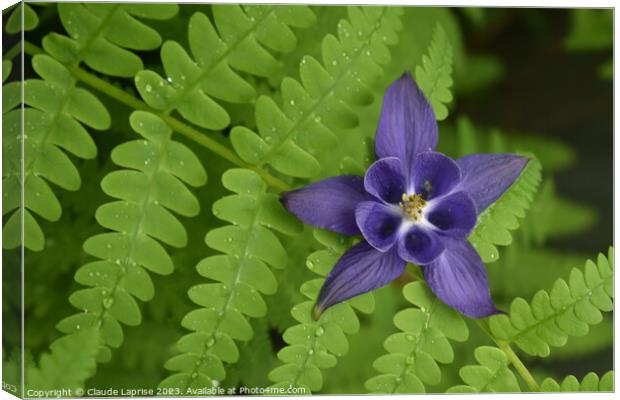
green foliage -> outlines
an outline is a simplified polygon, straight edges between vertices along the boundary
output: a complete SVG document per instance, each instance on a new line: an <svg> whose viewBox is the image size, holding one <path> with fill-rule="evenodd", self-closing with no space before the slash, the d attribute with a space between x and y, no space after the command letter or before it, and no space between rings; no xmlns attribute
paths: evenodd
<svg viewBox="0 0 620 400"><path fill-rule="evenodd" d="M34 10L29 4L21 2L14 8L5 25L5 31L9 34L16 34L22 31L30 31L35 29L39 23L39 19L36 12ZM22 25L22 8L23 10L23 28Z"/></svg>
<svg viewBox="0 0 620 400"><path fill-rule="evenodd" d="M506 192L494 203L479 215L477 225L469 237L469 241L476 249L485 263L496 261L500 257L496 245L508 246L512 241L510 231L519 228L519 218L523 218L533 199L541 180L541 166L537 159L531 158L518 178Z"/></svg>
<svg viewBox="0 0 620 400"><path fill-rule="evenodd" d="M141 58L130 50L150 50L158 48L161 43L161 37L157 31L143 23L141 19L159 20L171 18L178 12L178 4L138 4L116 3L58 3L58 13L61 21L69 36L53 33L48 34L43 40L43 47L45 51L62 63L77 65L82 61L92 69L105 74L122 77L131 77L144 67Z"/></svg>
<svg viewBox="0 0 620 400"><path fill-rule="evenodd" d="M407 301L417 307L404 309L395 315L394 324L402 331L389 336L383 345L389 353L376 359L372 366L381 374L368 380L365 386L371 393L425 393L425 385L435 385L441 381L441 371L438 363L449 364L454 361L454 352L448 339L462 342L468 339L469 331L462 317L455 311L437 299L425 283L417 281L407 284L403 289L403 294Z"/></svg>
<svg viewBox="0 0 620 400"><path fill-rule="evenodd" d="M225 376L223 362L236 363L239 357L239 352L233 340L246 341L252 339L253 331L246 317L259 318L265 316L267 309L261 294L273 294L278 287L275 278L267 265L273 268L284 268L288 260L286 250L271 229L290 235L300 233L301 224L284 210L275 195L267 192L267 186L256 173L246 169L230 169L222 175L222 185L236 194L224 197L213 204L213 215L232 224L211 230L205 238L208 247L223 253L205 258L195 267L201 275L212 282L193 286L188 292L190 299L201 307L188 313L182 321L182 326L193 332L182 337L176 345L181 353L168 360L165 367L175 373L162 381L160 387L180 388L182 395L189 389L216 386Z"/></svg>
<svg viewBox="0 0 620 400"><path fill-rule="evenodd" d="M4 83L9 76L12 70L12 61L10 60L3 60L2 63L2 83ZM6 102L4 95L3 96L3 102ZM3 108L13 108L11 107L3 106Z"/></svg>
<svg viewBox="0 0 620 400"><path fill-rule="evenodd" d="M33 68L42 79L29 79L24 82L24 102L28 107L24 109L24 202L25 246L33 250L42 250L44 246L44 234L32 213L50 221L57 221L61 215L61 205L48 183L53 183L67 190L77 190L82 182L78 170L65 152L86 159L96 157L97 149L93 140L83 125L100 130L110 128L110 116L101 102L90 92L76 86L76 81L65 67L49 56L39 54L32 59ZM14 211L20 207L20 182L21 162L20 158L22 109L9 110L19 103L21 86L19 82L10 82L3 87L3 97L9 100L3 104L4 117L3 122L3 191L4 195L3 215L13 212L3 226L3 248L15 248L21 244L20 225L20 212Z"/></svg>
<svg viewBox="0 0 620 400"><path fill-rule="evenodd" d="M503 315L493 316L490 320L490 328L494 335L503 340L513 342L528 354L540 356L549 356L551 346L564 346L569 336L582 336L588 334L589 326L600 323L603 319L601 311L608 312L613 309L613 248L610 247L608 257L599 254L596 264L588 259L583 270L575 268L571 271L568 283L563 279L557 279L550 292L541 290L534 295L530 304L522 298L516 298L511 305L509 316Z"/></svg>
<svg viewBox="0 0 620 400"><path fill-rule="evenodd" d="M587 336L571 336L567 338L567 342L564 346L555 348L553 352L544 360L552 363L558 360L574 362L581 358L585 358L593 354L600 354L613 346L614 340L613 322L611 315L607 315L600 324L590 326Z"/></svg>
<svg viewBox="0 0 620 400"><path fill-rule="evenodd" d="M568 237L586 231L594 226L596 222L596 214L594 209L585 205L561 197L557 194L553 179L547 178L543 182L533 201L531 208L521 223L522 227L519 232L525 243L532 242L541 245L547 240Z"/></svg>
<svg viewBox="0 0 620 400"><path fill-rule="evenodd" d="M345 334L354 334L359 331L360 324L354 308L364 313L371 313L374 308L374 300L370 292L329 308L316 321L312 316L312 309L325 278L318 278L307 281L301 286L300 291L308 300L294 306L291 311L292 316L299 324L290 327L283 333L283 339L288 345L278 352L278 357L284 364L270 371L269 378L274 383L274 387L286 388L290 386L304 389L307 393L319 391L323 385L322 369L333 368L337 363L337 357L341 357L349 351L349 345ZM350 241L330 232L315 230L315 237L325 248L314 252L308 256L306 266L312 271L322 277L326 276L339 258L350 245Z"/></svg>
<svg viewBox="0 0 620 400"><path fill-rule="evenodd" d="M309 27L315 22L314 15L307 6L212 5L214 23L203 13L196 13L191 17L188 27L188 40L192 58L178 42L166 41L161 49L161 58L166 77L165 78L152 71L141 71L135 78L136 86L147 104L156 109L166 112L176 110L187 120L199 126L210 129L222 129L229 125L230 118L225 108L213 99L234 103L249 103L255 100L256 92L252 84L240 74L246 73L260 77L267 77L277 73L281 67L272 52L288 52L296 47L296 37L291 28Z"/></svg>
<svg viewBox="0 0 620 400"><path fill-rule="evenodd" d="M563 379L560 384L551 378L546 378L543 382L541 386L542 391L547 392L597 392L601 391L606 392L613 392L614 375L613 371L609 371L599 378L597 374L593 372L586 374L580 382L575 376L570 375Z"/></svg>
<svg viewBox="0 0 620 400"><path fill-rule="evenodd" d="M475 349L475 356L480 365L469 365L461 368L459 373L466 385L459 385L451 387L447 392L451 393L510 392L520 392L520 387L515 376L508 366L508 361L504 352L497 348L486 346L482 346Z"/></svg>
<svg viewBox="0 0 620 400"><path fill-rule="evenodd" d="M575 150L561 141L539 134L528 134L518 133L512 134L495 129L484 128L473 124L471 120L464 116L459 116L454 127L443 125L440 146L445 153L455 157L459 157L475 153L519 153L528 152L533 153L542 165L543 169L548 172L563 170L575 164L577 157Z"/></svg>
<svg viewBox="0 0 620 400"><path fill-rule="evenodd" d="M613 41L613 10L609 9L583 9L575 9L571 10L571 29L564 43L567 50L574 51L594 51L611 48Z"/></svg>
<svg viewBox="0 0 620 400"><path fill-rule="evenodd" d="M302 82L289 77L283 79L281 86L281 107L271 97L261 96L256 103L257 134L246 127L235 127L231 133L232 145L243 160L251 164L262 166L269 165L281 173L296 177L316 177L320 172L346 170L348 164L355 163L351 157L345 159L339 148L338 137L334 131L340 129L350 129L358 126L359 120L349 105L365 105L373 101L372 85L383 75L381 66L390 62L390 53L386 46L397 42L396 32L400 27L400 9L392 7L348 7L348 19L342 19L338 25L338 37L328 34L322 41L322 63L309 55L301 60L299 72Z"/></svg>
<svg viewBox="0 0 620 400"><path fill-rule="evenodd" d="M453 83L452 76L452 50L446 34L441 25L437 25L434 32L432 41L427 54L422 57L422 65L417 66L415 72L416 81L430 102L434 111L436 119L440 121L448 117L448 110L445 104L450 103L453 99L450 89Z"/></svg>
<svg viewBox="0 0 620 400"><path fill-rule="evenodd" d="M82 266L76 273L74 280L90 288L78 290L69 297L71 304L82 311L61 321L57 327L63 332L69 334L92 327L96 328L104 346L98 356L101 362L110 358L109 347L119 347L123 340L123 333L120 323L133 326L141 323L141 313L135 298L146 302L154 296L153 284L146 270L159 274L170 274L174 269L172 260L159 241L174 247L184 247L188 238L183 226L171 211L187 217L198 215L200 207L198 201L182 182L195 186L205 185L206 173L197 157L184 145L171 139L171 131L161 119L148 112L136 111L130 117L131 128L144 138L123 143L112 151L112 161L123 169L111 172L101 181L101 187L106 194L119 200L102 205L97 210L95 217L100 225L111 231L90 237L84 244L84 251L99 259Z"/></svg>
<svg viewBox="0 0 620 400"><path fill-rule="evenodd" d="M43 354L40 358L38 366L28 365L25 371L25 385L28 390L55 390L62 388L71 390L82 389L84 381L95 372L96 365L95 360L98 345L99 337L95 329L86 329L60 338L50 345L51 353Z"/></svg>

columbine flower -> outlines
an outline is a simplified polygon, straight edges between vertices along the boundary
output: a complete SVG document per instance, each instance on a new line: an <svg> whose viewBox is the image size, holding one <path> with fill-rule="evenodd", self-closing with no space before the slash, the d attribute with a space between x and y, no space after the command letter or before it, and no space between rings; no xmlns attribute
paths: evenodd
<svg viewBox="0 0 620 400"><path fill-rule="evenodd" d="M350 236L362 235L364 239L347 251L330 272L320 292L315 309L316 318L328 307L385 285L402 274L408 262L422 266L425 280L439 299L469 317L481 318L498 312L491 299L485 268L480 257L466 239L476 224L478 215L501 196L513 183L528 162L527 158L511 154L475 154L454 160L434 150L438 140L438 128L432 108L409 74L405 74L389 87L385 95L376 135L375 150L378 160L370 166L364 177L349 175L332 177L283 194L281 200L286 208L306 223Z"/></svg>

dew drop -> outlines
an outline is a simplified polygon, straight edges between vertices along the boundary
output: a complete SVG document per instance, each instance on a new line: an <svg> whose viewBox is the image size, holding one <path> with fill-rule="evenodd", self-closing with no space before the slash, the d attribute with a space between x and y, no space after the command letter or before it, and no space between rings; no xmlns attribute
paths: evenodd
<svg viewBox="0 0 620 400"><path fill-rule="evenodd" d="M207 340L206 345L208 347L212 347L215 343L215 339L212 337Z"/></svg>
<svg viewBox="0 0 620 400"><path fill-rule="evenodd" d="M408 341L412 341L416 338L413 335L409 334L408 334L405 336Z"/></svg>
<svg viewBox="0 0 620 400"><path fill-rule="evenodd" d="M408 355L410 356L407 356L405 361L407 365L412 365L414 362L414 357L412 355Z"/></svg>
<svg viewBox="0 0 620 400"><path fill-rule="evenodd" d="M311 270L315 269L314 268L314 262L310 260L307 260L306 264L307 268L309 268Z"/></svg>
<svg viewBox="0 0 620 400"><path fill-rule="evenodd" d="M324 334L324 330L323 327L319 326L315 331L315 336L319 337L323 335Z"/></svg>
<svg viewBox="0 0 620 400"><path fill-rule="evenodd" d="M107 309L111 308L114 303L114 299L110 297L103 299L103 305L105 309Z"/></svg>
<svg viewBox="0 0 620 400"><path fill-rule="evenodd" d="M152 86L149 84L148 83L145 87L146 92L149 93L152 91Z"/></svg>
<svg viewBox="0 0 620 400"><path fill-rule="evenodd" d="M313 349L309 349L307 354L309 355L313 355L314 351Z"/></svg>

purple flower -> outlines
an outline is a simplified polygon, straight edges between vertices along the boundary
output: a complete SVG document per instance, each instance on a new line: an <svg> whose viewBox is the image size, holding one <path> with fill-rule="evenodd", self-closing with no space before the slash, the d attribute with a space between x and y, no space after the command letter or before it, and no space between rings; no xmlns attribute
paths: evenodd
<svg viewBox="0 0 620 400"><path fill-rule="evenodd" d="M364 177L345 175L332 177L283 194L280 200L288 210L306 223L350 236L362 235L364 239L347 251L330 272L320 292L315 309L316 316L333 305L383 286L401 275L408 262L422 266L425 279L438 298L468 317L479 318L498 313L491 299L485 267L480 257L466 239L475 226L479 214L500 197L513 183L528 162L527 158L512 154L475 154L454 160L434 150L438 140L438 128L432 108L409 74L405 74L389 87L385 95L376 135L375 150L378 160L370 166Z"/></svg>

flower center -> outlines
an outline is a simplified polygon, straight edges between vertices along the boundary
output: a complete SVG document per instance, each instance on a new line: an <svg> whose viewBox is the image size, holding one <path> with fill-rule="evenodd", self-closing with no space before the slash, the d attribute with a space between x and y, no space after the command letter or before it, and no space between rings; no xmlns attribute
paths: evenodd
<svg viewBox="0 0 620 400"><path fill-rule="evenodd" d="M415 221L418 221L422 215L422 211L426 205L426 200L424 200L422 196L418 194L414 194L408 195L405 192L402 196L402 201L398 204L408 216Z"/></svg>

